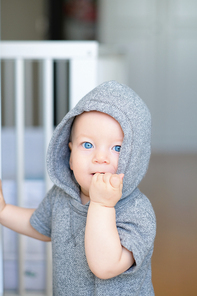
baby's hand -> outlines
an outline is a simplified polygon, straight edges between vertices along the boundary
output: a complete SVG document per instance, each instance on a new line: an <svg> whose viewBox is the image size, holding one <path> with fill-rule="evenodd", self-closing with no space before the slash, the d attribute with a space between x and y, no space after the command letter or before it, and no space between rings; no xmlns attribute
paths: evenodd
<svg viewBox="0 0 197 296"><path fill-rule="evenodd" d="M3 209L4 209L6 205L3 195L2 188L2 183L0 179L0 215Z"/></svg>
<svg viewBox="0 0 197 296"><path fill-rule="evenodd" d="M98 203L103 206L110 207L114 207L121 197L122 195L123 180L124 174L117 175L117 174L106 173L104 174L96 173L93 177L91 183L89 191L90 199L92 201Z"/></svg>

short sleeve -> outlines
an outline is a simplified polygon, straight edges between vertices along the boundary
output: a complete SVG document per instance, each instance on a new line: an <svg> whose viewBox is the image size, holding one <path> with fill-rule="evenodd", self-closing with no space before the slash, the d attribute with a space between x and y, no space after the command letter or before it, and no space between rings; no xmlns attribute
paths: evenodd
<svg viewBox="0 0 197 296"><path fill-rule="evenodd" d="M52 198L54 194L55 186L47 193L47 195L46 196L32 215L30 219L30 222L33 228L35 228L37 231L46 236L51 237L51 230L52 210Z"/></svg>
<svg viewBox="0 0 197 296"><path fill-rule="evenodd" d="M140 196L130 201L125 204L121 208L117 210L116 219L117 227L121 243L125 248L132 252L136 263L135 270L140 267L147 256L151 258L153 250L154 243L156 232L156 220L154 211L150 202L144 195L140 193Z"/></svg>

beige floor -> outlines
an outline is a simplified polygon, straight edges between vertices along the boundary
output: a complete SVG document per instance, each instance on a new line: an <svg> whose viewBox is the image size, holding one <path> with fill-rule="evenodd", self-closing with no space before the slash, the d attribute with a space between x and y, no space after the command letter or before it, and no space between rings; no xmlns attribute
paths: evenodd
<svg viewBox="0 0 197 296"><path fill-rule="evenodd" d="M140 186L141 191L146 194L152 203L157 217L157 233L152 263L153 271L153 282L156 296L197 296L197 154L179 154L165 155L153 154L151 158L150 165L147 173Z"/></svg>

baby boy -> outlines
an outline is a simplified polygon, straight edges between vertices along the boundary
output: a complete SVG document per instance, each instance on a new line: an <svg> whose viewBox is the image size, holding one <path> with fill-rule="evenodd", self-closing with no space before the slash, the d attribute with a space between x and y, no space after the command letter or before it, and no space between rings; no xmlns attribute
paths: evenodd
<svg viewBox="0 0 197 296"><path fill-rule="evenodd" d="M139 191L138 186L147 170L150 156L151 121L148 109L142 100L129 87L110 80L97 87L80 100L76 107L68 113L54 131L47 153L47 166L49 175L54 184L37 209L24 209L5 204L2 193L0 197L0 221L3 225L23 234L45 241L52 241L53 275L53 294L58 296L73 295L87 296L98 295L129 296L133 295L148 296L154 295L151 277L151 264L156 228L155 215L150 202L145 195Z"/></svg>

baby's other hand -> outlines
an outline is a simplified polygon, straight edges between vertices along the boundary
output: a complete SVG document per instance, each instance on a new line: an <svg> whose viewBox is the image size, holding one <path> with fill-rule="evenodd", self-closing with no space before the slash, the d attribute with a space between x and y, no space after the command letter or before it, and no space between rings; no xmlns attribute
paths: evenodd
<svg viewBox="0 0 197 296"><path fill-rule="evenodd" d="M0 179L0 215L3 209L4 209L6 205L3 195L2 188L2 183Z"/></svg>
<svg viewBox="0 0 197 296"><path fill-rule="evenodd" d="M121 197L122 195L123 180L124 174L115 174L107 173L103 174L97 173L93 176L89 192L90 196L90 200L99 204L106 207L114 207Z"/></svg>

